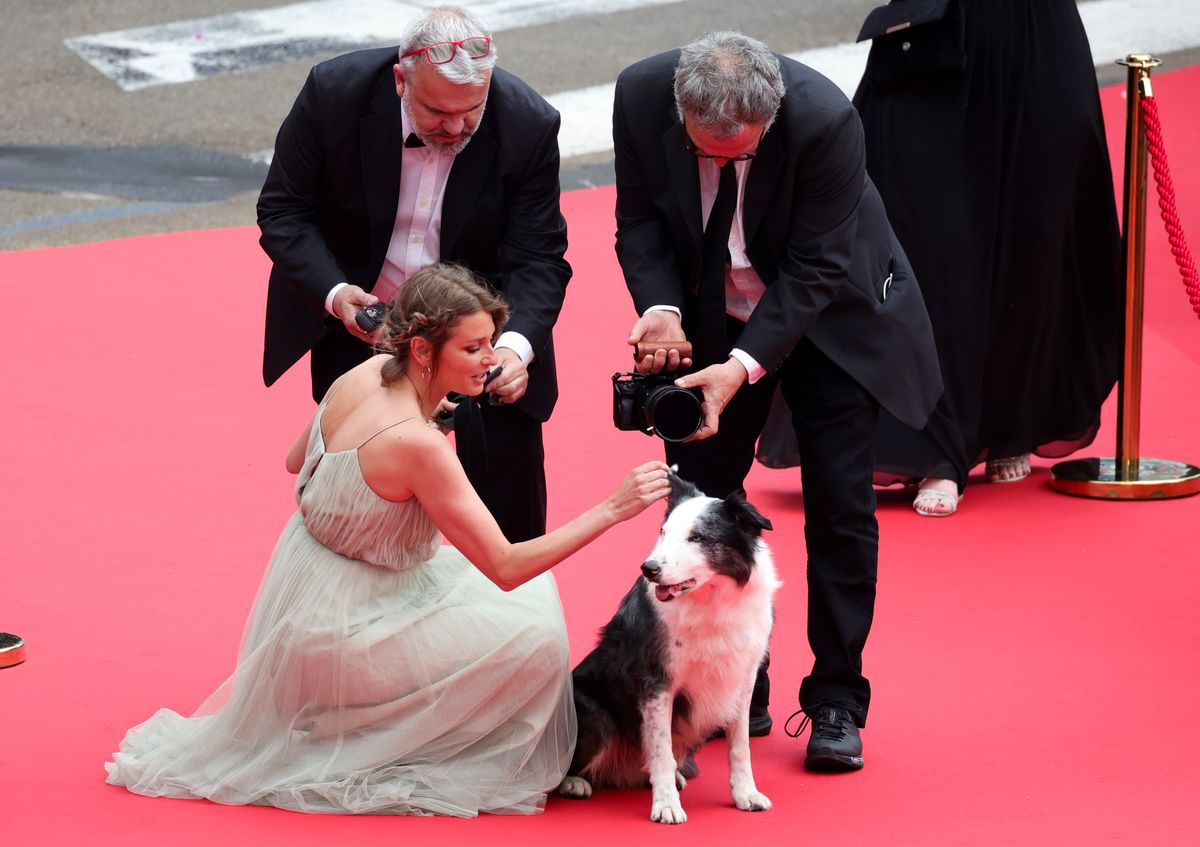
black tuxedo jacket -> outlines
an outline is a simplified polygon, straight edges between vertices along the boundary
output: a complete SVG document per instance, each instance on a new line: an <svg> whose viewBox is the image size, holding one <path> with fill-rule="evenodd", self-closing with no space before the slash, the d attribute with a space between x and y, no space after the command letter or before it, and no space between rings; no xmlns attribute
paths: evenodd
<svg viewBox="0 0 1200 847"><path fill-rule="evenodd" d="M744 188L743 224L748 257L767 289L734 344L751 355L769 372L775 372L801 338L806 337L863 386L894 416L913 427L922 428L942 391L937 355L924 302L908 261L889 224L878 192L866 175L862 128L856 111L838 88L811 68L779 56L786 90L775 121L760 142ZM617 254L638 312L657 304L679 306L690 334L702 241L702 216L697 160L687 151L673 96L673 77L680 53L676 50L641 61L621 73L615 90L614 137L617 190Z"/></svg>
<svg viewBox="0 0 1200 847"><path fill-rule="evenodd" d="M274 157L257 205L261 245L273 262L268 291L263 377L270 386L326 333L346 331L324 311L324 299L334 284L345 281L371 291L383 266L396 217L403 150L401 100L396 94L393 70L398 50L383 48L351 53L314 66L277 136ZM440 241L441 259L462 263L491 283L511 305L508 327L528 338L536 356L521 407L538 420L548 419L558 394L551 331L559 313L571 271L564 259L567 228L559 206L558 112L517 77L495 68L484 114L467 148L456 157L446 186Z"/></svg>

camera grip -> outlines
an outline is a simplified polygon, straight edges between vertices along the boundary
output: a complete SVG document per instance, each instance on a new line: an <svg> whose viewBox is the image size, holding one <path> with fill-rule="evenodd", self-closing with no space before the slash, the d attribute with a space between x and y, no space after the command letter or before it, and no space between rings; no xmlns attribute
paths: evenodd
<svg viewBox="0 0 1200 847"><path fill-rule="evenodd" d="M638 342L634 347L633 357L635 362L639 362L647 355L654 356L655 351L677 349L681 358L692 358L692 343L687 341L668 341L666 342Z"/></svg>

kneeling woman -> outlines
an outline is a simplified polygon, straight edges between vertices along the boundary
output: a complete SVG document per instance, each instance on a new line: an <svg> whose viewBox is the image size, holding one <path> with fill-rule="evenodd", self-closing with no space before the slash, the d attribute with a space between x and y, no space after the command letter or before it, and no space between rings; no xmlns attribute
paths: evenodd
<svg viewBox="0 0 1200 847"><path fill-rule="evenodd" d="M299 508L280 538L249 618L235 672L189 719L164 708L128 733L108 768L108 781L140 794L272 805L297 811L457 815L538 812L570 764L575 737L565 626L550 568L668 493L667 466L653 461L631 471L610 498L543 537L510 545L471 486L453 450L431 417L448 391L477 397L495 360L492 345L508 313L503 302L462 268L436 265L411 277L387 315L382 352L349 372L334 384L286 459L289 471L299 474L296 490ZM439 532L453 545L439 547Z"/></svg>

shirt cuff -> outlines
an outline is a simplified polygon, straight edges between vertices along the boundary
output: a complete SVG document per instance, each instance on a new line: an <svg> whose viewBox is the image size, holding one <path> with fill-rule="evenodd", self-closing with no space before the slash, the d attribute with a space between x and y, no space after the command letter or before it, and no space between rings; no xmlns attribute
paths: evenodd
<svg viewBox="0 0 1200 847"><path fill-rule="evenodd" d="M342 288L346 287L350 283L342 282L333 286L326 296L324 305L326 312L335 317L339 317L333 311L333 302L336 295Z"/></svg>
<svg viewBox="0 0 1200 847"><path fill-rule="evenodd" d="M729 355L740 362L745 368L748 374L748 380L749 384L753 384L766 375L766 371L754 358L744 351L738 348L733 348Z"/></svg>
<svg viewBox="0 0 1200 847"><path fill-rule="evenodd" d="M498 348L503 347L510 349L517 353L526 367L530 365L534 358L534 353L530 342L520 333L513 331L506 331L501 334L494 346Z"/></svg>
<svg viewBox="0 0 1200 847"><path fill-rule="evenodd" d="M653 311L669 311L681 317L681 311L678 307L670 305L655 305L646 309L643 315Z"/></svg>

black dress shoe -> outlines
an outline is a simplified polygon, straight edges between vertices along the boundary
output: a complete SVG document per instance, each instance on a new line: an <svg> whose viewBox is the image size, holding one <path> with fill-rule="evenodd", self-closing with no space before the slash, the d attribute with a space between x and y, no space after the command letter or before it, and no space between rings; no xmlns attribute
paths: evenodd
<svg viewBox="0 0 1200 847"><path fill-rule="evenodd" d="M861 738L858 729L847 710L836 706L820 706L802 722L795 735L799 735L811 717L812 729L806 752L805 766L807 770L821 772L841 772L861 769L864 764Z"/></svg>
<svg viewBox="0 0 1200 847"><path fill-rule="evenodd" d="M770 732L773 726L773 722L766 706L751 705L749 712L749 735L752 737L758 737L767 736Z"/></svg>
<svg viewBox="0 0 1200 847"><path fill-rule="evenodd" d="M751 705L749 712L749 737L760 737L768 735L772 729L773 723L766 706ZM726 732L721 727L708 736L707 740L726 738Z"/></svg>

